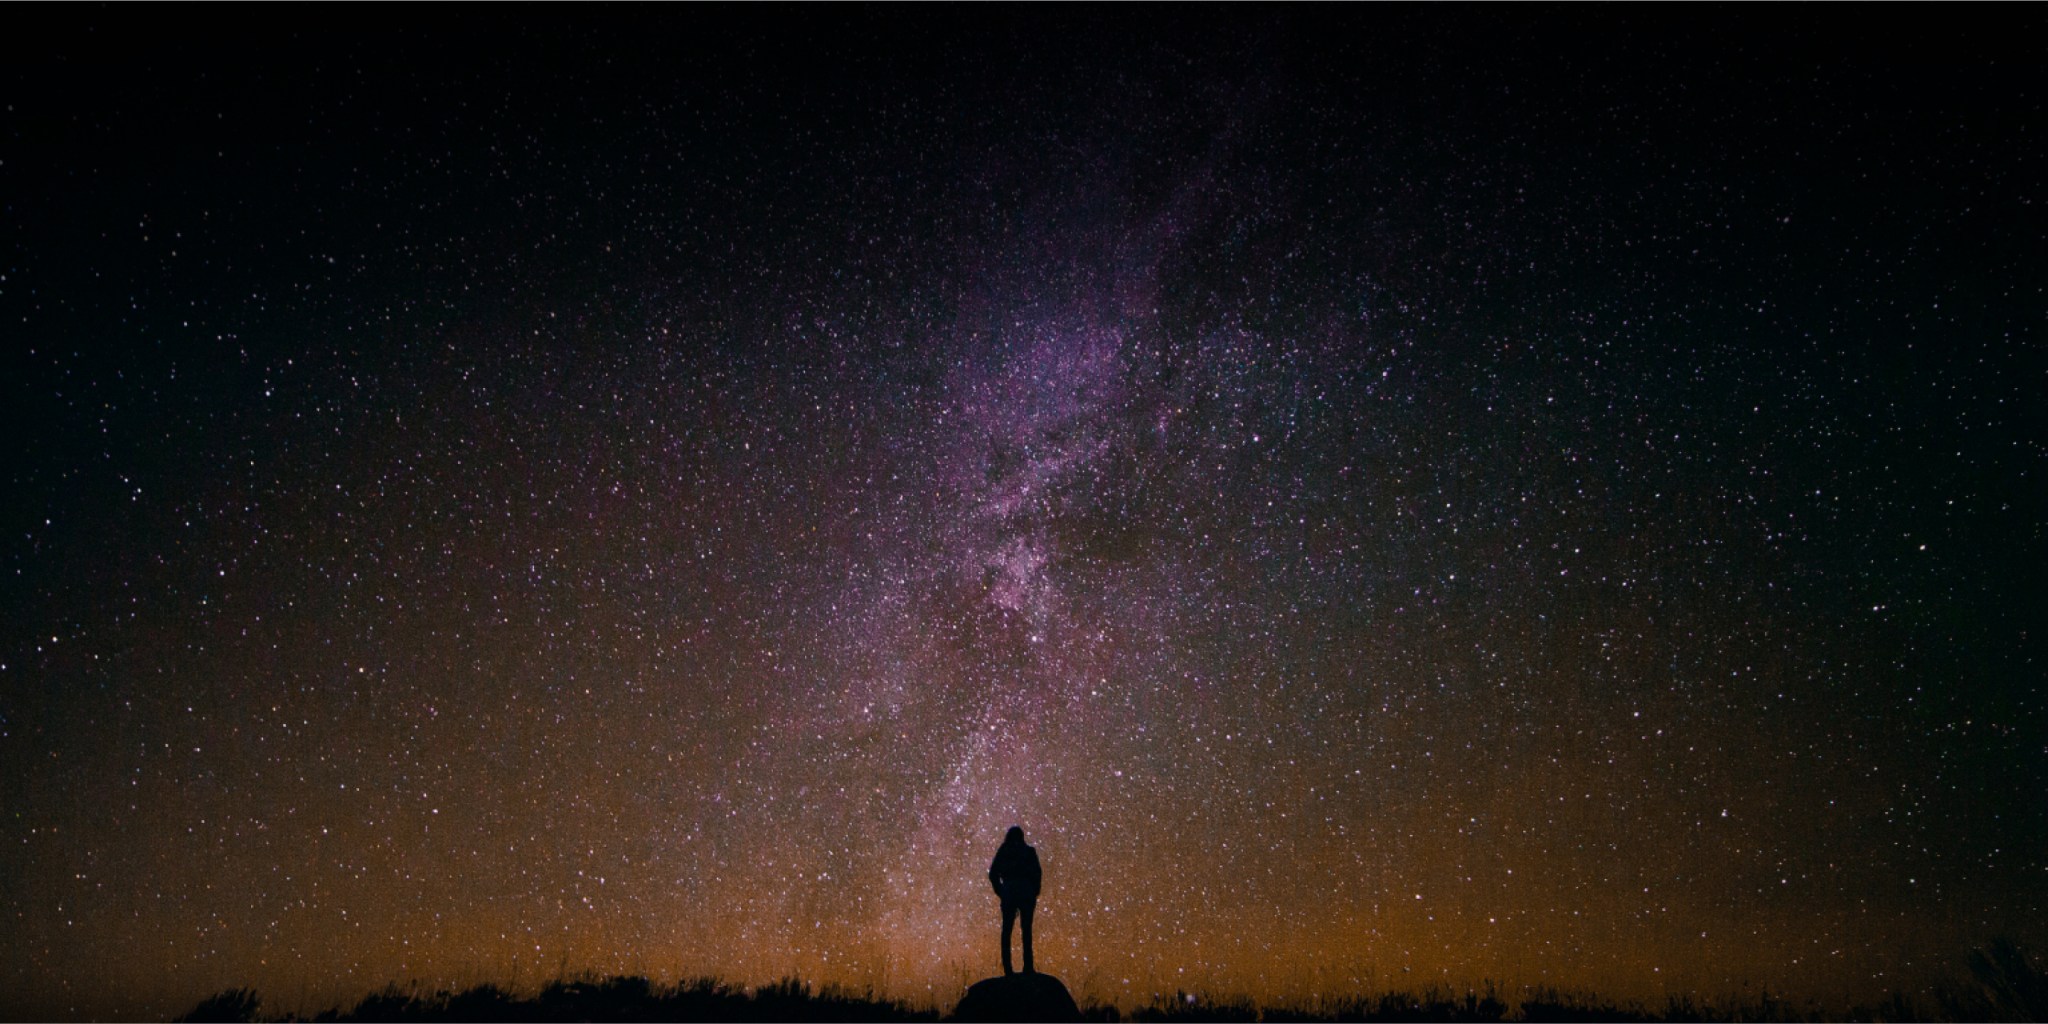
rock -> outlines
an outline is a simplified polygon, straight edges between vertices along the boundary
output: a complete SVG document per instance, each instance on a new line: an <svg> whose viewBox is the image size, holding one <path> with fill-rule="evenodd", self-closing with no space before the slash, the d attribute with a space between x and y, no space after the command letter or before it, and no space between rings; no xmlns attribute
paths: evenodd
<svg viewBox="0 0 2048 1024"><path fill-rule="evenodd" d="M1062 982L1049 974L1027 973L987 978L972 985L954 1009L950 1019L962 1022L1072 1022L1081 1020L1078 1006Z"/></svg>

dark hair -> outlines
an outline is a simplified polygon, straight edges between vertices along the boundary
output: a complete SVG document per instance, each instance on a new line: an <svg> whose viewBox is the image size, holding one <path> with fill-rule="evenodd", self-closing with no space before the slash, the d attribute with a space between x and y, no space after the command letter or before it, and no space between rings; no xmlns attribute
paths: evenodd
<svg viewBox="0 0 2048 1024"><path fill-rule="evenodd" d="M1024 834L1021 826L1012 825L1008 830L1005 837L1005 843L1024 843Z"/></svg>

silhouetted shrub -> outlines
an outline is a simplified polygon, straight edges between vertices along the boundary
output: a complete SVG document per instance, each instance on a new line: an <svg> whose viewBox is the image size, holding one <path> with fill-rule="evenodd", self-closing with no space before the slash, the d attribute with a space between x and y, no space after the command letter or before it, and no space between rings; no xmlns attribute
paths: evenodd
<svg viewBox="0 0 2048 1024"><path fill-rule="evenodd" d="M2026 952L2010 939L2001 937L1992 941L1988 949L1973 949L1966 958L1971 975L1983 992L1989 1010L1986 1019L2001 1021L2048 1021L2048 978L2032 964Z"/></svg>
<svg viewBox="0 0 2048 1024"><path fill-rule="evenodd" d="M452 1022L483 1022L513 1020L517 1015L514 1008L520 1004L508 993L494 985L485 984L477 986L450 997L445 1004L443 1019Z"/></svg>
<svg viewBox="0 0 2048 1024"><path fill-rule="evenodd" d="M1513 1007L1492 989L1455 993L1444 989L1320 1000L1308 1005L1261 1006L1247 999L1178 992L1124 1016L1113 1006L1097 1004L1082 1009L1081 1019L1112 1024L1124 1019L1149 1022L1273 1022L1375 1021L1426 1024L1577 1021L1756 1022L1833 1019L1897 1022L1935 1019L2013 1021L2048 1020L2048 980L2018 945L2002 939L1965 957L1970 979L1936 989L1935 1014L1924 1013L1902 994L1891 993L1880 1003L1824 1013L1817 1007L1795 1006L1767 992L1740 1002L1704 1003L1685 995L1670 997L1657 1013L1637 1004L1616 1004L1588 994L1535 989ZM874 992L827 986L816 990L798 978L784 978L749 992L706 976L663 987L643 977L559 979L528 998L487 983L458 992L427 992L390 985L347 1008L330 1009L310 1019L322 1022L506 1021L527 1024L561 1021L797 1021L938 1021L939 1013L882 998ZM260 1021L260 1002L254 990L239 987L208 996L179 1021Z"/></svg>
<svg viewBox="0 0 2048 1024"><path fill-rule="evenodd" d="M437 1008L423 1005L417 995L406 991L393 984L377 992L365 997L339 1018L345 1021L372 1022L408 1022L432 1019Z"/></svg>
<svg viewBox="0 0 2048 1024"><path fill-rule="evenodd" d="M177 1019L184 1022L229 1022L240 1024L257 1020L260 1002L255 990L247 988L236 988L221 991L203 1000L188 1013Z"/></svg>

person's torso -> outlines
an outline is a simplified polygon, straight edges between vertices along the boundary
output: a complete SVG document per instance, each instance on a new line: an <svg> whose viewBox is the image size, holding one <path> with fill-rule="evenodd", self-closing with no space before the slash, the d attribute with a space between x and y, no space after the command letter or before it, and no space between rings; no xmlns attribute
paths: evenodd
<svg viewBox="0 0 2048 1024"><path fill-rule="evenodd" d="M1005 845L998 853L996 867L997 874L1004 879L1005 895L1014 898L1027 898L1037 896L1041 881L1041 868L1034 848L1028 845L1020 844L1014 847Z"/></svg>

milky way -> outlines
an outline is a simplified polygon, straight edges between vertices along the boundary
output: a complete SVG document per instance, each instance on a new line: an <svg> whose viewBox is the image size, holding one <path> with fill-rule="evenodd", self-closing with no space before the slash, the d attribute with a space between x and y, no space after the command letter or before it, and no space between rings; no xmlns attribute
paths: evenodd
<svg viewBox="0 0 2048 1024"><path fill-rule="evenodd" d="M584 972L852 984L943 1007L994 966L998 912L982 872L1007 826L1021 823L1046 865L1037 960L1083 997L1130 1006L1181 989L1285 1001L1490 980L1640 999L1771 991L1830 1002L1920 991L1994 936L2048 942L2048 708L2041 689L2043 278L2039 20L1841 39L1819 25L1485 22L1461 12L1141 23L1063 14L983 24L846 13L827 25L582 22L461 31L74 25L5 73L0 296L9 433L0 612L0 1008L17 1015L169 1014L222 987L254 985L274 1011L322 1008L390 983L527 985Z"/></svg>

